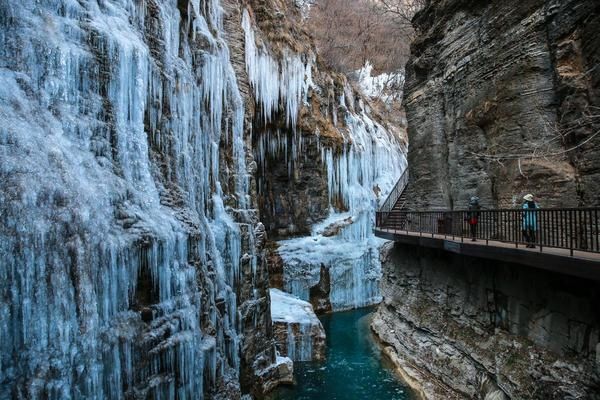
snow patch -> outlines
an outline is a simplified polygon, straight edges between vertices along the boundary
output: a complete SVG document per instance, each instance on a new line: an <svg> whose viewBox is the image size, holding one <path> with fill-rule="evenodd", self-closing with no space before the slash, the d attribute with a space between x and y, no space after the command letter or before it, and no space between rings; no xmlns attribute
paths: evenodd
<svg viewBox="0 0 600 400"><path fill-rule="evenodd" d="M356 72L358 79L359 86L364 94L371 98L379 98L385 103L389 103L393 101L402 101L404 81L405 80L404 71L400 71L389 73L385 73L373 76L372 74L373 66L368 60L363 67Z"/></svg>
<svg viewBox="0 0 600 400"><path fill-rule="evenodd" d="M270 288L271 308L271 317L274 322L296 323L307 324L320 324L319 320L314 312L311 304L296 297L291 294L282 291L278 289Z"/></svg>

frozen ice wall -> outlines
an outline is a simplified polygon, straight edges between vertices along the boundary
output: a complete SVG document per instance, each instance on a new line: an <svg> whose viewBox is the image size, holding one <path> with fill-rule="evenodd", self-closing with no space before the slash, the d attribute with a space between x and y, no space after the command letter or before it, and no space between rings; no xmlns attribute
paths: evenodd
<svg viewBox="0 0 600 400"><path fill-rule="evenodd" d="M242 133L244 109L222 34L222 12L218 0L4 0L0 5L0 274L0 399L53 398L119 399L124 398L197 399L214 389L217 378L236 382L239 369L239 317L235 296L241 255L240 230L224 207L224 202L242 210L249 205ZM235 175L234 193L222 194L219 168L222 143L231 153L230 173Z"/></svg>
<svg viewBox="0 0 600 400"><path fill-rule="evenodd" d="M265 159L269 158L285 161L290 179L296 174L294 161L303 155L304 149L310 141L316 140L321 153L320 160L326 172L330 213L327 219L312 227L312 235L279 242L279 253L284 261L284 279L285 289L305 300L309 299L310 289L322 279L320 266L325 266L330 279L329 299L333 310L353 308L380 302L379 281L381 274L379 256L380 241L372 234L375 212L379 203L383 202L406 166L405 147L396 131L377 122L369 108L347 84L342 90L344 94L333 101L328 116L343 138L343 144L338 148L320 144L320 132L305 132L299 134L296 126L300 109L303 104L308 108L311 91L322 94L332 92L331 88L320 87L313 81L314 61L310 54L297 54L284 47L278 51L284 55L280 61L266 42L261 43L250 14L246 11L243 16L243 28L245 32L246 67L262 119L266 122L263 130L254 129L257 136L257 160L267 173ZM275 120L277 115L285 115L286 127L279 126L275 129L267 123Z"/></svg>
<svg viewBox="0 0 600 400"><path fill-rule="evenodd" d="M333 311L359 307L377 303L381 300L379 285L381 274L379 251L382 241L373 235L374 218L377 207L385 199L406 166L405 154L402 145L395 135L370 118L360 104L359 112L346 111L346 119L349 135L349 144L344 147L340 154L329 148L322 148L323 161L326 166L331 210L328 218L313 227L311 236L280 241L279 252L285 262L284 283L287 290L305 300L309 299L310 289L322 279L321 265L326 267L330 284L329 300ZM343 204L346 210L336 210L336 204Z"/></svg>
<svg viewBox="0 0 600 400"><path fill-rule="evenodd" d="M373 67L371 63L368 60L361 69L355 72L358 80L358 83L363 93L371 98L379 98L388 104L393 101L398 101L402 100L404 81L405 79L403 70L390 73L384 73L377 75L372 75Z"/></svg>
<svg viewBox="0 0 600 400"><path fill-rule="evenodd" d="M274 327L275 337L281 352L294 361L308 361L321 359L324 357L325 343L325 331L320 321L315 314L313 309L310 303L301 300L290 294L277 289L270 289L271 307L271 316Z"/></svg>

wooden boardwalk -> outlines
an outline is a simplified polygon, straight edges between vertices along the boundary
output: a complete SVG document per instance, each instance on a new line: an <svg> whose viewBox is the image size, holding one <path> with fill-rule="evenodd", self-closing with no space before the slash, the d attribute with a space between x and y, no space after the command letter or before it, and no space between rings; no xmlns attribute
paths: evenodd
<svg viewBox="0 0 600 400"><path fill-rule="evenodd" d="M481 258L520 264L582 278L600 281L600 254L596 253L574 250L572 257L569 249L546 247L527 248L522 244L509 243L491 240L482 240L472 241L468 238L454 237L450 235L404 231L387 228L375 228L374 233L378 237L400 243L444 250L452 253Z"/></svg>

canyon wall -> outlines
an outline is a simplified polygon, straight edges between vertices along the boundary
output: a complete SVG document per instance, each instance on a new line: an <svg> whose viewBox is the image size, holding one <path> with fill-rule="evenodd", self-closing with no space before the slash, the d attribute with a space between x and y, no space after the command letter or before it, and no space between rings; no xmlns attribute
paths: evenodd
<svg viewBox="0 0 600 400"><path fill-rule="evenodd" d="M408 380L417 382L417 387L426 398L437 399L487 398L488 393L499 392L495 398L534 399L600 398L600 314L598 310L600 283L562 275L514 264L502 263L454 254L439 250L389 244L387 250L382 253L384 274L382 281L383 302L378 308L371 326L386 346L386 350Z"/></svg>
<svg viewBox="0 0 600 400"><path fill-rule="evenodd" d="M542 206L598 206L598 181L600 110L600 40L597 33L600 28L600 4L593 0L536 0L493 2L462 0L431 1L414 19L417 35L407 67L405 96L410 142L409 162L411 173L409 208L466 208L470 196L478 195L486 207L512 207L520 203L523 195L530 192L537 196Z"/></svg>
<svg viewBox="0 0 600 400"><path fill-rule="evenodd" d="M406 194L408 209L465 209L471 196L479 196L484 207L519 207L524 193L534 193L542 207L598 206L598 188L600 86L600 3L592 0L576 1L527 0L513 1L430 0L413 20L417 35L406 70L405 105L408 119L410 180ZM600 398L600 316L597 309L599 283L515 265L457 255L438 250L395 245L382 253L382 302L371 325L408 381L415 382L426 398L518 398L529 399Z"/></svg>

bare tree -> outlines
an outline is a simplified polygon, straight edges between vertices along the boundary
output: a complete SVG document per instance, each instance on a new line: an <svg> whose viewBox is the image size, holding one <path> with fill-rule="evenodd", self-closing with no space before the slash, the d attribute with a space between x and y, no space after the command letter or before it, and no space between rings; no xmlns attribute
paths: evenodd
<svg viewBox="0 0 600 400"><path fill-rule="evenodd" d="M566 157L575 152L593 140L600 135L600 107L588 105L582 111L579 117L565 124L545 122L542 136L539 140L524 144L519 151L512 150L498 144L492 146L485 152L478 152L466 151L469 156L480 159L485 159L503 164L506 161L517 160L520 168L521 160L544 159L551 159L559 157Z"/></svg>
<svg viewBox="0 0 600 400"><path fill-rule="evenodd" d="M415 31L412 22L412 20L416 13L423 9L427 4L428 0L372 0L378 3L378 7L381 12L391 18L395 23L398 29L402 30L404 34L413 39L415 34Z"/></svg>
<svg viewBox="0 0 600 400"><path fill-rule="evenodd" d="M394 14L385 10L382 3L377 0L315 0L311 7L310 16L306 22L315 37L320 55L330 67L341 72L349 73L356 70L363 66L368 59L373 65L376 72L396 71L404 66L409 54L410 37L398 23Z"/></svg>
<svg viewBox="0 0 600 400"><path fill-rule="evenodd" d="M388 13L392 14L399 20L406 24L411 24L412 19L416 13L425 7L427 3L427 0L374 0L380 4L382 9L383 9Z"/></svg>

